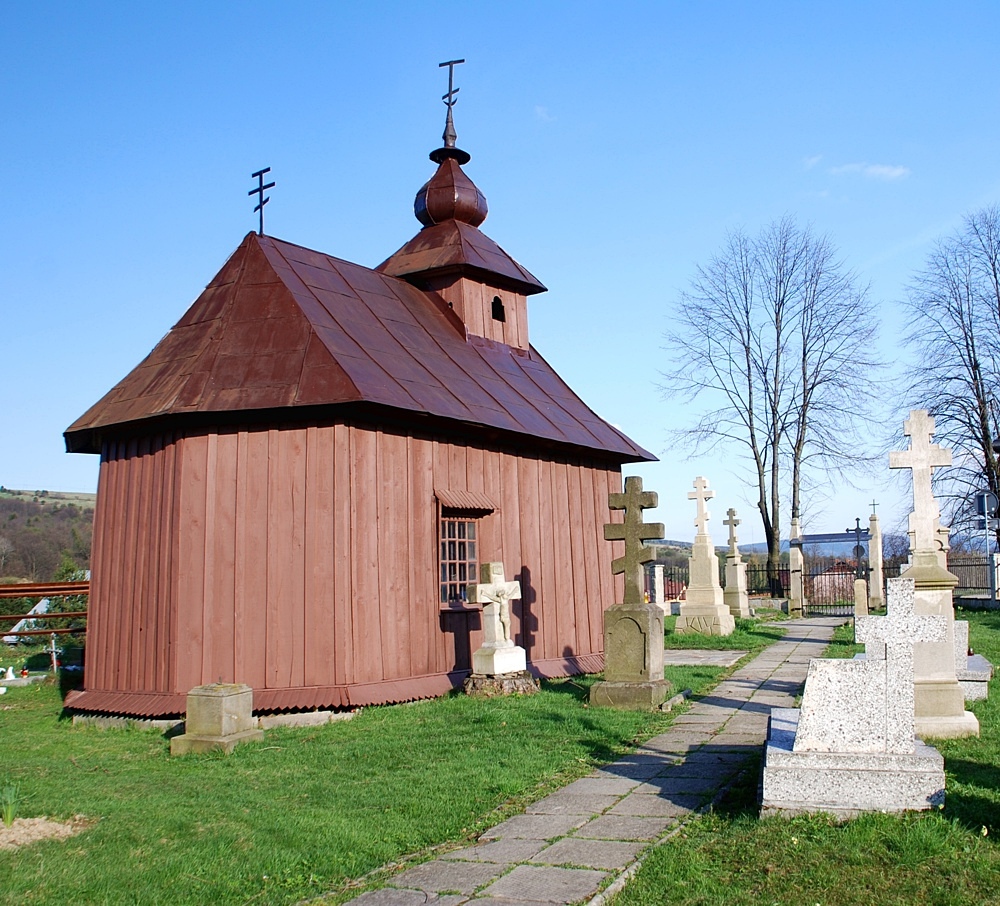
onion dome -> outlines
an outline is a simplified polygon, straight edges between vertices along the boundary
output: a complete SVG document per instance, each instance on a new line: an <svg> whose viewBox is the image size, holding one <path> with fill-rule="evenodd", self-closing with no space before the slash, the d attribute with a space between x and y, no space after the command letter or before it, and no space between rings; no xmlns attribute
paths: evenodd
<svg viewBox="0 0 1000 906"><path fill-rule="evenodd" d="M477 227L486 219L488 208L486 198L462 169L457 158L449 156L442 158L435 174L417 193L414 203L414 213L422 225L429 226L449 220L457 220Z"/></svg>

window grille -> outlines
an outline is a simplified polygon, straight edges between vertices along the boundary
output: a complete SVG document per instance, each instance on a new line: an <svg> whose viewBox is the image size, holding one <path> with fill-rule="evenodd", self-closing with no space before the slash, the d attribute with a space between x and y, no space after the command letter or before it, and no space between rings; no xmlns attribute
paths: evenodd
<svg viewBox="0 0 1000 906"><path fill-rule="evenodd" d="M476 545L476 521L448 516L442 516L440 523L440 588L441 604L463 604L467 601L466 585L478 580Z"/></svg>

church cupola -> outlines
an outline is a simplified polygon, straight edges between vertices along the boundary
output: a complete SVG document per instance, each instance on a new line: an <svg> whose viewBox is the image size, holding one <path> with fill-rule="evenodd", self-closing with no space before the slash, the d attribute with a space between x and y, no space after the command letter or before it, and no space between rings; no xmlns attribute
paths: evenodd
<svg viewBox="0 0 1000 906"><path fill-rule="evenodd" d="M422 289L436 291L461 319L468 335L482 337L526 351L529 347L526 296L545 291L542 284L478 228L486 218L488 211L487 199L462 169L472 156L457 147L452 110L459 89L453 88L453 68L462 60L441 64L449 67L449 91L443 98L447 108L443 145L428 156L439 166L431 179L418 190L414 203L414 214L423 227L420 232L376 269L382 273L403 278Z"/></svg>

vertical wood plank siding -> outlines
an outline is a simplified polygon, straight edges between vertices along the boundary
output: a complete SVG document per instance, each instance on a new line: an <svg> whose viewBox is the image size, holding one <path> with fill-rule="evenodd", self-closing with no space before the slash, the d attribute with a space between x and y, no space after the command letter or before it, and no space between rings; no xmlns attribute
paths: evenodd
<svg viewBox="0 0 1000 906"><path fill-rule="evenodd" d="M595 460L546 458L351 425L335 425L161 435L142 442L106 443L102 457L94 546L86 692L180 694L203 682L245 682L259 692L302 689L300 699L282 699L284 708L336 703L309 699L308 689L344 689L343 702L353 701L350 688L385 686L383 700L404 700L415 678L446 676L457 668L458 645L473 650L482 642L478 619L445 627L439 604L437 488L473 491L492 500L498 509L479 520L478 561L501 560L509 577L521 579L524 597L514 609L512 630L537 672L557 676L601 666L603 611L622 592L610 575L610 560L621 552L602 539L609 492L621 490L620 468ZM457 638L454 625L467 625L468 638Z"/></svg>

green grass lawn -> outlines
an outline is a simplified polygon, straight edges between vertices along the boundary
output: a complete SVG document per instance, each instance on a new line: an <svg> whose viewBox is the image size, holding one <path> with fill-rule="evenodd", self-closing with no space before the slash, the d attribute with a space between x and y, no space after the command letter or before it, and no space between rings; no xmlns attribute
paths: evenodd
<svg viewBox="0 0 1000 906"><path fill-rule="evenodd" d="M667 616L664 621L665 649L687 649L691 648L715 650L745 650L753 654L783 637L787 630L786 626L777 627L765 625L761 620L737 618L735 631L729 636L706 636L696 633L677 634L674 629L677 620L677 616Z"/></svg>
<svg viewBox="0 0 1000 906"><path fill-rule="evenodd" d="M757 819L756 774L750 771L713 813L693 820L670 842L650 852L636 876L612 902L611 906L685 906L794 904L840 906L879 904L954 906L1000 904L1000 686L995 679L989 700L970 704L980 721L980 739L934 741L945 758L947 781L944 811L896 817L871 814L840 825L822 816ZM970 621L970 645L996 665L1000 662L1000 613L960 613L958 618ZM852 627L838 629L830 654L849 657L855 652Z"/></svg>
<svg viewBox="0 0 1000 906"><path fill-rule="evenodd" d="M263 743L241 746L229 757L211 755L170 758L168 741L155 731L77 727L60 717L60 695L55 683L12 689L0 699L0 727L5 750L0 765L0 788L13 781L23 796L18 815L68 818L80 814L93 821L89 829L67 841L39 843L13 851L0 851L0 903L72 903L288 903L346 886L383 865L446 842L467 840L555 788L615 758L668 726L674 715L588 708L587 697L593 676L545 683L537 696L481 700L459 695L407 705L365 708L352 720L316 728L268 730ZM725 671L714 668L667 668L667 677L677 687L703 691Z"/></svg>

